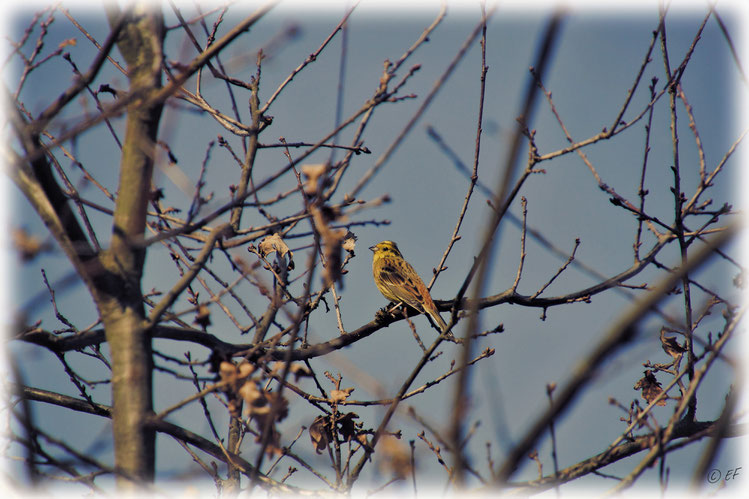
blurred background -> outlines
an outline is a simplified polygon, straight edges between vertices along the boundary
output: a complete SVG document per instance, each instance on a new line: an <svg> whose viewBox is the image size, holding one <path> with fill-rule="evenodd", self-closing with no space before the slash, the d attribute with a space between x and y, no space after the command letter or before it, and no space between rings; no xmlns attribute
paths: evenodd
<svg viewBox="0 0 749 499"><path fill-rule="evenodd" d="M469 175L457 165L472 168L475 150L482 50L475 40L423 115L357 198L369 202L387 193L391 202L353 214L358 242L340 293L343 325L348 332L368 322L386 302L372 283L370 246L384 239L396 241L405 257L428 283L448 244L469 187ZM478 363L470 378L471 465L487 471L487 441L496 467L548 402L545 386L564 383L577 363L642 291L618 288L591 297L591 301L543 309L504 304L482 312L480 331L504 325L504 332L477 339L474 352L493 347L497 353ZM436 18L441 5L424 1L411 8L365 0L356 7L346 27L270 106L273 123L260 140L316 143L335 127L337 98L346 119L375 93L386 60L395 62ZM583 140L611 127L644 61L660 16L657 2L604 8L572 1L566 12L543 83L573 140ZM435 299L453 299L476 256L490 215L487 190L496 191L541 35L555 9L549 3L529 7L501 2L487 28L487 77L477 185L455 246L431 291ZM600 281L577 263L610 278L632 266L637 217L611 203L579 156L573 152L540 164L519 193L527 199L527 225L568 255L579 238L575 261L540 296L553 297L583 289ZM636 339L603 366L592 385L556 423L557 453L561 468L603 451L625 427L622 410L608 402L613 398L626 408L641 395L632 386L643 376L643 362L667 362L658 337L663 318L654 313L639 324ZM747 82L717 21L709 18L683 77L682 87L691 105L709 172L714 169L747 127L742 111ZM187 212L204 160L208 168L202 193L214 196L203 212L227 202L240 170L225 149L208 145L220 135L241 155L241 143L206 114L189 111L185 102L172 100L161 119L161 136L178 162L171 166L164 153L154 177L167 205ZM229 75L247 81L256 72L257 49L263 48L261 103L326 39L343 17L348 5L332 1L314 9L299 2L282 2L221 56ZM402 131L482 17L478 2L447 2L447 16L399 72L420 65L401 91L416 97L376 109L362 140L371 153L355 156L332 202L341 202ZM41 269L55 290L58 309L83 329L98 317L89 296L52 240L49 251L24 264L9 243L3 245L6 275L4 327L41 320L47 330L63 327L51 309ZM400 321L347 348L311 362L316 369L340 373L357 400L392 398L422 353L407 324ZM403 403L389 430L401 430L403 446L416 439L418 486L440 492L447 482L441 465L416 435L425 427L406 414L410 405L433 428L445 432L454 395L455 376ZM617 136L583 149L603 182L636 203L645 149L645 118ZM649 140L646 211L668 224L673 223L673 154L667 93L655 104ZM78 448L104 461L111 459L109 421L52 407L36 407L34 417L47 431L77 441ZM485 295L497 294L513 286L520 261L520 196L500 226ZM120 151L108 129L98 126L66 145L109 191L116 191ZM11 341L6 347L22 368L26 384L77 396L60 361L38 347ZM58 57L31 73L19 97L36 116L72 81L70 65ZM678 67L692 44L709 6L670 4L666 24L671 68ZM531 296L552 278L566 260L529 235L519 293ZM707 378L698 399L698 420L717 419L735 371L720 361ZM202 472L173 440L159 436L157 458L159 480L195 479ZM540 95L530 124L541 156L569 145L546 100ZM6 226L46 238L43 226L21 194L3 176ZM95 48L62 13L48 28L50 44L76 40L64 48L83 71L95 55ZM659 92L666 80L659 40L623 119L627 124L646 109L652 77ZM683 111L678 122L682 189L690 198L698 183L698 148ZM734 303L741 291L731 283L741 270L726 260L714 261L691 278ZM707 194L716 209L725 203L741 209L739 156L731 157ZM148 255L144 290L167 290L178 276L166 250L154 245ZM708 439L668 456L670 493L685 486ZM62 7L100 43L110 30L100 5L84 2ZM156 373L155 388L157 412L195 392L191 381ZM310 316L309 342L326 341L339 334L334 312L321 307ZM734 43L740 50L745 18L738 2L720 2L716 8ZM441 356L425 368L413 385L414 389L446 372L461 353L458 345L444 344ZM14 6L4 28L7 38L19 41L40 5ZM291 396L291 414L281 425L289 439L316 417L312 408ZM300 270L305 267L311 241L309 224L300 224L287 238ZM261 181L288 162L279 147L261 150L254 177ZM169 418L202 435L211 435L200 407L193 403ZM197 52L178 28L165 38L169 60L189 61ZM219 109L231 110L225 84L205 73L201 89L206 100ZM214 306L209 332L228 342L250 342ZM725 470L741 466L741 438L726 440L713 468ZM94 359L69 355L69 361L92 381L107 378L103 365ZM615 481L591 474L562 491L608 490ZM254 9L250 3L233 5L219 30L219 36ZM128 80L108 64L95 82L124 90ZM297 194L267 209L275 217L301 209L303 203ZM683 295L677 294L661 303L660 311L683 321ZM631 491L648 494L658 488L658 469L650 469ZM63 115L69 125L96 111L88 98ZM366 425L376 428L384 407L352 407ZM186 343L157 340L154 347L166 355L184 358ZM266 199L296 187L296 178L289 173L262 194ZM3 80L12 93L18 84L20 63L16 58L4 67ZM678 244L661 251L656 261L670 268L680 264ZM625 475L641 457L637 455L604 469L607 475ZM537 465L529 458L513 477L513 482L537 478ZM537 446L545 475L553 471L547 435ZM725 321L717 312L703 320L700 331L719 331ZM659 274L650 267L627 283L655 285ZM247 209L241 223L244 228L266 224L264 216ZM247 303L262 312L268 301L246 285ZM425 343L435 336L423 316L412 319ZM316 459L306 433L294 447L300 455ZM92 202L112 206L98 188L81 187ZM366 479L373 484L385 483L385 472L372 465ZM653 412L662 425L673 414L674 402ZM106 382L89 392L101 403L109 403ZM248 94L237 91L237 109L246 121ZM303 163L320 163L332 158L330 150L320 150ZM169 4L163 4L167 27L179 24ZM213 261L213 268L233 281L227 262ZM336 142L348 145L356 127L343 129ZM710 295L694 289L695 309L703 306ZM93 222L107 228L111 217L93 211ZM744 357L735 339L727 352L735 361ZM301 470L296 479L313 487L321 484ZM228 253L251 262L245 247L236 247ZM227 423L218 403L211 401L217 423ZM179 2L187 18L196 15L195 5ZM206 359L208 350L192 346L193 359ZM643 254L656 239L644 229ZM732 245L724 253L741 260L740 246ZM124 133L124 119L113 120L117 133ZM301 380L300 386L314 392L312 381ZM3 44L3 61L10 52L8 41ZM183 299L174 310L189 308ZM455 328L463 335L465 320ZM195 77L185 87L195 90Z"/></svg>

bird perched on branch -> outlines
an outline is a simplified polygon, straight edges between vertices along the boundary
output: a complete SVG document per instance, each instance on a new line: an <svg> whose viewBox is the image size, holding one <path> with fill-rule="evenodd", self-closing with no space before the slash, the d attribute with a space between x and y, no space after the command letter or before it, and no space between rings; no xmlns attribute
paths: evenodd
<svg viewBox="0 0 749 499"><path fill-rule="evenodd" d="M397 304L404 304L414 309L420 313L424 313L431 317L443 333L447 331L447 325L441 317L430 295L429 291L414 269L403 257L396 244L392 241L385 240L369 248L373 253L373 275L376 286L385 298Z"/></svg>

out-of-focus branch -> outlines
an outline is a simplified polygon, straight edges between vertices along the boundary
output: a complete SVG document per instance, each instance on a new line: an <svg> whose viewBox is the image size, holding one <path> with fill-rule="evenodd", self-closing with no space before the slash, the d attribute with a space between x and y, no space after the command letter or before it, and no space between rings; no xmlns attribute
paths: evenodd
<svg viewBox="0 0 749 499"><path fill-rule="evenodd" d="M64 252L90 290L95 290L94 279L101 276L103 270L96 259L96 254L74 214L64 193L55 179L51 167L44 154L39 135L31 132L31 126L25 122L23 116L11 102L7 93L4 93L10 120L16 134L24 149L25 156L21 157L14 151L4 147L5 161L10 167L10 177L24 194Z"/></svg>
<svg viewBox="0 0 749 499"><path fill-rule="evenodd" d="M125 25L126 17L121 15L113 23L109 34L103 45L99 48L96 56L89 70L78 78L72 86L61 95L58 98L53 104L46 108L32 124L33 129L33 133L40 133L46 128L50 121L72 100L95 79Z"/></svg>
<svg viewBox="0 0 749 499"><path fill-rule="evenodd" d="M396 138L381 156L377 159L373 165L359 180L356 185L351 191L349 196L355 198L389 159L427 109L438 92L442 88L449 77L453 75L458 64L463 58L475 39L482 31L484 23L480 22L469 35L460 48L458 52L446 69L435 82L420 106ZM491 17L492 10L487 17ZM433 25L436 26L437 20Z"/></svg>
<svg viewBox="0 0 749 499"><path fill-rule="evenodd" d="M604 467L650 448L656 433L649 433L637 437L632 441L628 442L584 460L559 471L558 476L546 476L540 479L522 483L514 482L507 483L507 491L512 494L521 496L541 493L557 485L567 483L596 471ZM682 438L703 438L708 437L714 432L718 422L701 422L697 421L678 425L673 434L673 439ZM747 429L745 425L736 424L729 427L726 433L725 437L737 437L746 435ZM704 481L704 476L699 477Z"/></svg>
<svg viewBox="0 0 749 499"><path fill-rule="evenodd" d="M461 301L475 276L472 293L475 307L479 296L484 292L484 287L491 264L495 237L500 223L523 183L532 170L533 162L529 162L523 174L512 188L511 184L523 137L528 134L527 127L534 111L538 93L534 82L531 77L526 85L521 113L517 121L510 148L506 156L493 202L498 209L492 211L492 216L481 237L481 249L455 298L456 303ZM459 374L454 390L449 436L452 446L456 450L454 466L454 478L458 487L463 486L465 463L461 450L461 443L463 439L463 426L469 398L468 385L468 369ZM550 18L539 45L534 66L539 74L543 75L549 62L564 15L559 10ZM477 332L479 321L478 308L474 308L469 317L463 337L464 341L460 362L465 366L472 356L471 344L473 335Z"/></svg>
<svg viewBox="0 0 749 499"><path fill-rule="evenodd" d="M230 228L226 223L213 229L202 250L188 270L151 312L148 321L150 326L157 324L161 317L176 300L179 296L190 284L200 271L210 256L216 243L220 238L229 233Z"/></svg>
<svg viewBox="0 0 749 499"><path fill-rule="evenodd" d="M637 323L673 289L674 285L680 281L682 276L695 269L711 257L716 249L720 248L737 235L739 227L733 224L723 232L719 233L704 247L694 254L675 272L666 276L652 291L638 300L612 325L594 350L577 364L570 379L556 391L556 397L552 406L543 414L535 420L527 432L510 453L495 477L495 484L504 484L514 471L522 458L526 455L549 425L549 421L557 419L559 415L595 377L598 367L618 349L635 335Z"/></svg>
<svg viewBox="0 0 749 499"><path fill-rule="evenodd" d="M157 432L166 434L196 447L202 451L223 462L231 460L232 464L240 468L245 475L249 476L253 468L251 464L240 456L231 452L196 434L177 425L157 419L151 419L146 423L154 428ZM70 409L79 412L101 416L111 419L113 410L111 406L100 404L92 404L86 401L54 392L26 386L16 386L19 395L27 400L46 403ZM278 493L289 494L298 494L301 490L281 483L259 473L258 480L264 488Z"/></svg>
<svg viewBox="0 0 749 499"><path fill-rule="evenodd" d="M119 115L126 111L127 107L137 100L141 100L144 106L162 104L169 98L210 59L217 54L236 38L245 32L273 7L278 1L271 1L258 8L256 12L241 21L224 36L191 61L167 86L163 87L157 92L145 96L140 92L130 93L110 106L105 108L104 112L71 128L57 138L49 147L52 148L65 142L100 123L105 119Z"/></svg>
<svg viewBox="0 0 749 499"><path fill-rule="evenodd" d="M689 414L696 398L697 390L716 359L720 358L721 352L725 346L743 317L747 309L744 307L729 320L725 329L716 342L712 345L706 360L697 370L693 365L688 365L690 383L687 390L680 399L678 405L673 412L664 430L653 443L647 455L633 468L631 472L614 487L613 492L619 492L633 485L635 481L647 468L652 466L655 461L663 456L667 445L673 438L678 426L684 423L694 421L693 417ZM713 436L717 438L722 438L721 434L726 428L717 428ZM733 409L731 402L727 406L729 413L725 418L730 418ZM682 278L687 272L678 272Z"/></svg>

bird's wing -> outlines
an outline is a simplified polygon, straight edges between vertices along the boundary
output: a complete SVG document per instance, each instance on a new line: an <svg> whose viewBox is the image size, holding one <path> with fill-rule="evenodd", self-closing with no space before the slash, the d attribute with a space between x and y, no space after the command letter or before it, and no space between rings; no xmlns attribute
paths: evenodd
<svg viewBox="0 0 749 499"><path fill-rule="evenodd" d="M424 301L423 293L421 288L425 289L424 285L419 286L412 277L408 277L395 266L385 262L378 272L383 283L388 289L391 295L395 296L401 301L420 312L424 312L424 308L422 304Z"/></svg>

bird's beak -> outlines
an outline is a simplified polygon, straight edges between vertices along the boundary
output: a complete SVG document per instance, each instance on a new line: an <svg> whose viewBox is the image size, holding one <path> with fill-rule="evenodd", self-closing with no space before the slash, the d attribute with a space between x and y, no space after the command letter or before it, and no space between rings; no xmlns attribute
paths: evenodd
<svg viewBox="0 0 749 499"><path fill-rule="evenodd" d="M376 245L374 246L369 247L370 250L374 252L374 250L375 252L377 248Z"/></svg>

